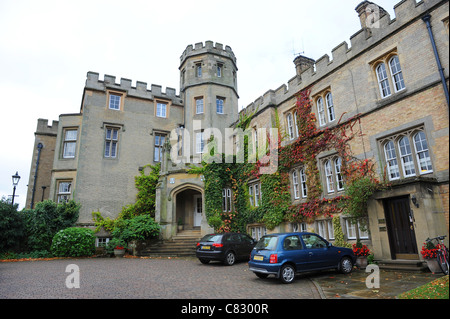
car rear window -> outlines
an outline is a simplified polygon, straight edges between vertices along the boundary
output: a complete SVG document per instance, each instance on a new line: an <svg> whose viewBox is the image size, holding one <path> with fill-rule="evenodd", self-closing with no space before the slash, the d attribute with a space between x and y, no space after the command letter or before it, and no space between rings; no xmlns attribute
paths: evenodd
<svg viewBox="0 0 450 319"><path fill-rule="evenodd" d="M260 239L260 241L256 244L255 248L261 250L276 250L277 245L278 241L278 237L276 236L265 236Z"/></svg>
<svg viewBox="0 0 450 319"><path fill-rule="evenodd" d="M205 235L201 240L201 242L216 242L220 241L223 235L219 234L208 234L210 235Z"/></svg>

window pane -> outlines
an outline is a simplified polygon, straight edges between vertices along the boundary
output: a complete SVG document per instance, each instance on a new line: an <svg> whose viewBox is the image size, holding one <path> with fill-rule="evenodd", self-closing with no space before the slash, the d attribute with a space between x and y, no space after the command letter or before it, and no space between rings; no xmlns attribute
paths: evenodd
<svg viewBox="0 0 450 319"><path fill-rule="evenodd" d="M63 157L66 158L71 158L75 157L76 142L65 142L64 145L64 150Z"/></svg>
<svg viewBox="0 0 450 319"><path fill-rule="evenodd" d="M302 235L303 242L305 243L307 249L311 249L326 248L327 246L326 242L319 237L315 235L309 234L306 234Z"/></svg>
<svg viewBox="0 0 450 319"><path fill-rule="evenodd" d="M408 137L404 137L400 139L399 144L399 148L405 177L411 176L415 175L415 169L413 159L411 152L411 149Z"/></svg>
<svg viewBox="0 0 450 319"><path fill-rule="evenodd" d="M381 63L377 68L376 70L379 84L380 88L381 94L383 98L388 96L391 95L390 87L389 85L386 68L384 63Z"/></svg>
<svg viewBox="0 0 450 319"><path fill-rule="evenodd" d="M389 178L390 180L394 180L399 178L400 176L398 164L395 149L393 141L389 141L385 146L385 153Z"/></svg>
<svg viewBox="0 0 450 319"><path fill-rule="evenodd" d="M203 99L196 99L196 113L199 114L203 113L204 112L203 105Z"/></svg>
<svg viewBox="0 0 450 319"><path fill-rule="evenodd" d="M77 130L67 130L65 136L65 140L68 141L76 141L77 139Z"/></svg>
<svg viewBox="0 0 450 319"><path fill-rule="evenodd" d="M344 188L343 178L341 172L341 159L339 158L338 157L335 161L336 180L337 184L337 189L339 190L343 190Z"/></svg>
<svg viewBox="0 0 450 319"><path fill-rule="evenodd" d="M291 140L294 139L294 132L293 121L292 114L288 114L287 116L287 120L288 130L289 137Z"/></svg>
<svg viewBox="0 0 450 319"><path fill-rule="evenodd" d="M105 141L105 157L109 157L110 155L111 142L109 141Z"/></svg>
<svg viewBox="0 0 450 319"><path fill-rule="evenodd" d="M325 171L327 184L327 188L329 193L334 192L334 186L333 179L333 175L330 161L329 160L325 162Z"/></svg>
<svg viewBox="0 0 450 319"><path fill-rule="evenodd" d="M389 63L393 80L393 82L395 86L395 91L399 91L405 88L405 86L401 68L398 56L394 56L390 61Z"/></svg>
<svg viewBox="0 0 450 319"><path fill-rule="evenodd" d="M431 160L428 149L426 138L424 132L418 132L414 137L414 142L416 150L418 163L419 163L420 173L422 174L432 172L432 167Z"/></svg>
<svg viewBox="0 0 450 319"><path fill-rule="evenodd" d="M330 122L335 120L334 106L333 103L332 94L330 93L329 92L326 96L326 101L327 105L328 113L329 120Z"/></svg>
<svg viewBox="0 0 450 319"><path fill-rule="evenodd" d="M119 110L120 108L120 102L121 96L117 95L115 95L111 94L110 96L109 107L110 109L114 109Z"/></svg>
<svg viewBox="0 0 450 319"><path fill-rule="evenodd" d="M112 142L111 149L111 157L116 157L117 143L118 142Z"/></svg>
<svg viewBox="0 0 450 319"><path fill-rule="evenodd" d="M216 100L216 110L218 114L223 114L224 112L223 108L224 106L224 99L218 98Z"/></svg>
<svg viewBox="0 0 450 319"><path fill-rule="evenodd" d="M300 178L302 193L302 197L305 198L307 197L307 193L306 176L305 171L306 170L302 169L300 171Z"/></svg>
<svg viewBox="0 0 450 319"><path fill-rule="evenodd" d="M325 114L323 100L324 99L320 98L317 101L317 106L319 117L319 122L320 126L322 126L326 124L325 119Z"/></svg>
<svg viewBox="0 0 450 319"><path fill-rule="evenodd" d="M294 193L294 198L296 199L300 198L299 188L299 184L297 171L294 171L292 174L293 179Z"/></svg>

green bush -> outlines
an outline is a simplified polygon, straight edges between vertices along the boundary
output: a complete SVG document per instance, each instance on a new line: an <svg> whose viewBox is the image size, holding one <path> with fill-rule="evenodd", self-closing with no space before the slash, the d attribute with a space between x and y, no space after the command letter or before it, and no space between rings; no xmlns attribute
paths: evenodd
<svg viewBox="0 0 450 319"><path fill-rule="evenodd" d="M5 251L12 249L17 248L20 242L24 235L24 224L22 219L20 215L17 211L17 205L12 206L10 202L3 198L0 201L0 252Z"/></svg>
<svg viewBox="0 0 450 319"><path fill-rule="evenodd" d="M51 250L52 254L57 257L71 257L90 256L94 254L95 250L95 238L94 231L86 228L81 228L74 227L61 230L55 234L52 241Z"/></svg>
<svg viewBox="0 0 450 319"><path fill-rule="evenodd" d="M54 236L58 231L69 227L73 227L78 218L80 205L72 201L66 203L58 204L50 200L47 200L36 204L34 209L23 210L21 213L25 223L25 228L27 239L28 251L45 250L49 250Z"/></svg>
<svg viewBox="0 0 450 319"><path fill-rule="evenodd" d="M116 227L112 234L113 238L119 238L123 240L128 243L134 240L146 240L154 237L158 235L160 231L160 227L150 215L144 214L125 220L121 220Z"/></svg>

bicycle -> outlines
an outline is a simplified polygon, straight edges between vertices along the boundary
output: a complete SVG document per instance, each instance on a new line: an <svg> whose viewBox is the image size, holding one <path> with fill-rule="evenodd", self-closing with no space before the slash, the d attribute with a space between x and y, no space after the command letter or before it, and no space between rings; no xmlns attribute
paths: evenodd
<svg viewBox="0 0 450 319"><path fill-rule="evenodd" d="M445 246L444 241L446 235L442 236L440 236L433 238L428 238L425 242L430 242L436 239L437 245L435 245L437 249L436 256L438 263L442 271L445 275L449 275L449 255L448 248Z"/></svg>

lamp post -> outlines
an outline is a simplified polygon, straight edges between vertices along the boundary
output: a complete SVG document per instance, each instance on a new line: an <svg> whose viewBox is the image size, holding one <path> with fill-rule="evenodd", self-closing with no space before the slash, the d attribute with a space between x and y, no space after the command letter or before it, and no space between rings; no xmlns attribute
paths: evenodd
<svg viewBox="0 0 450 319"><path fill-rule="evenodd" d="M16 187L17 186L19 181L21 177L17 174L19 173L17 171L16 174L12 176L13 190L12 201L12 205L13 207L14 203Z"/></svg>

